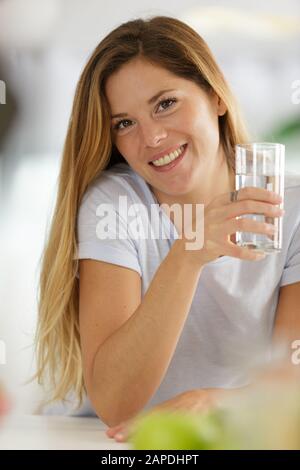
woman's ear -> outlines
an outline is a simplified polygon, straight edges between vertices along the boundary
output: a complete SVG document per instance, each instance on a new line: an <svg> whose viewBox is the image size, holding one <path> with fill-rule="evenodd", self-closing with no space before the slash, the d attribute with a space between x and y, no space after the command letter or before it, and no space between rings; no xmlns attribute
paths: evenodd
<svg viewBox="0 0 300 470"><path fill-rule="evenodd" d="M210 92L212 101L214 108L219 116L223 116L226 112L227 111L227 107L224 102L217 94L212 88Z"/></svg>
<svg viewBox="0 0 300 470"><path fill-rule="evenodd" d="M223 116L226 113L227 109L227 108L223 100L218 96L217 97L217 106L218 114L219 116Z"/></svg>

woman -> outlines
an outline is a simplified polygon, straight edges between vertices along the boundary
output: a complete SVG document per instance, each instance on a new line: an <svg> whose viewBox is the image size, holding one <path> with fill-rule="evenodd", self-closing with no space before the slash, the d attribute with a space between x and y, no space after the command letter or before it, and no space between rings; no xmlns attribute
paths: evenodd
<svg viewBox="0 0 300 470"><path fill-rule="evenodd" d="M199 410L218 402L225 392L247 384L253 357L272 343L272 336L284 333L287 341L300 331L295 305L300 293L300 236L299 185L287 189L285 201L284 247L280 253L268 257L235 244L235 232L240 230L272 235L272 227L249 219L236 219L241 214L259 213L269 216L283 216L278 195L258 188L249 188L234 192L234 145L248 140L233 96L206 43L192 28L175 18L154 17L148 20L139 19L122 24L104 38L94 51L79 80L63 155L56 208L43 260L40 283L38 342L38 379L50 379L53 400L62 400L73 391L80 400L87 393L95 413L110 427L130 419L143 409L159 406ZM165 209L175 203L179 209L186 204L202 204L204 217L203 244L196 249L186 249L188 238L177 218ZM126 223L127 214L119 198L125 197L128 204L138 204L146 208L142 220L148 222L150 206L154 205L162 233L160 238L135 236L133 226ZM101 203L111 208L121 236L116 236L114 223L109 226L109 238L99 231L100 214L105 215ZM194 214L187 228L194 229L201 212Z"/></svg>

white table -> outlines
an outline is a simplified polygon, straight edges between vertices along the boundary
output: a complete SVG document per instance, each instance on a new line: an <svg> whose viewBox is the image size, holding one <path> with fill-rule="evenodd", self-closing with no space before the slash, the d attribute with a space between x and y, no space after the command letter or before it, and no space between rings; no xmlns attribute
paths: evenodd
<svg viewBox="0 0 300 470"><path fill-rule="evenodd" d="M97 418L54 416L26 415L20 416L10 416L0 423L0 450L44 450L48 449L55 450L130 450L130 445L127 443L118 443L114 440L107 437L105 433L106 428Z"/></svg>

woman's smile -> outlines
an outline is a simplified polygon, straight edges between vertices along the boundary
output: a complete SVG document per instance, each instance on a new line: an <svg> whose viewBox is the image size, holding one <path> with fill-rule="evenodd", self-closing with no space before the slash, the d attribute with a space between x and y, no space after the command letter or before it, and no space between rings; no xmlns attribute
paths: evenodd
<svg viewBox="0 0 300 470"><path fill-rule="evenodd" d="M164 163L163 158L156 160L155 163L151 162L149 163L154 171L159 172L166 172L171 171L178 167L185 156L186 155L186 151L188 144L184 144L179 150L181 153L177 152L175 158L168 163ZM171 159L167 157L169 160Z"/></svg>

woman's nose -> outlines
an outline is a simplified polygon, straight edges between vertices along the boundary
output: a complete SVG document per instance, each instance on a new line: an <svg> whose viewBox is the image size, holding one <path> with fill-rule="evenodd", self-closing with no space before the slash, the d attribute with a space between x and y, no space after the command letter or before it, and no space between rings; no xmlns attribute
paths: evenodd
<svg viewBox="0 0 300 470"><path fill-rule="evenodd" d="M161 124L157 123L151 123L147 122L141 129L142 137L145 145L150 147L155 146L159 144L161 140L163 140L167 137L167 133L165 129L163 128Z"/></svg>

